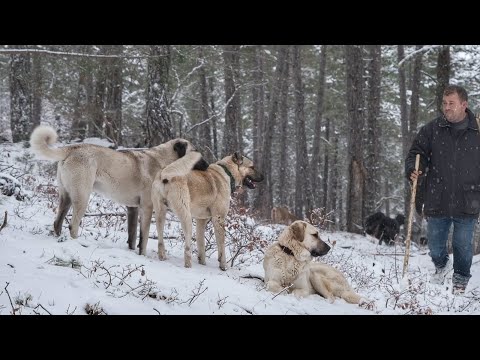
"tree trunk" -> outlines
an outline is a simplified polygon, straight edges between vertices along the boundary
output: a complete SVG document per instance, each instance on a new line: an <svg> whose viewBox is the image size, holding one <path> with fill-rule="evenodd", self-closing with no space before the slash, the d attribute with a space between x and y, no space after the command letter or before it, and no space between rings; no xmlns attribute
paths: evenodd
<svg viewBox="0 0 480 360"><path fill-rule="evenodd" d="M94 103L94 88L92 72L95 63L89 58L84 58L79 61L79 70L77 92L74 106L71 133L71 138L78 138L82 140L86 137L88 128L92 126ZM90 53L89 48L92 46L88 45L79 47L79 52Z"/></svg>
<svg viewBox="0 0 480 360"><path fill-rule="evenodd" d="M409 126L408 141L409 147L413 142L413 140L417 132L418 120L419 107L420 93L421 79L422 63L422 53L418 53L414 58L414 63L412 79L412 87L411 104L409 118ZM407 219L409 218L410 208L411 207L406 204L410 204L411 192L409 183L407 181L405 204L405 215ZM422 49L422 45L417 45L416 50Z"/></svg>
<svg viewBox="0 0 480 360"><path fill-rule="evenodd" d="M122 103L123 81L122 71L123 69L123 62L121 56L123 52L123 45L111 45L109 49L109 54L120 56L117 58L110 58L106 60L107 66L106 91L105 126L105 131L106 137L112 141L117 147L122 141Z"/></svg>
<svg viewBox="0 0 480 360"><path fill-rule="evenodd" d="M171 66L171 45L150 45L150 56L148 60L147 73L148 79L146 97L146 123L144 127L145 132L146 146L150 147L158 145L173 139L174 135L170 111L169 77Z"/></svg>
<svg viewBox="0 0 480 360"><path fill-rule="evenodd" d="M264 76L263 49L262 44L254 47L252 73L254 85L252 87L252 93L253 131L252 135L253 145L253 160L254 164L259 164L261 156L262 149L261 149L263 133L262 130L265 120L265 114L264 110L265 102Z"/></svg>
<svg viewBox="0 0 480 360"><path fill-rule="evenodd" d="M89 129L89 136L98 137L103 137L104 131L103 127L104 123L104 116L106 87L107 71L106 66L105 59L97 59L98 65L95 76L95 91L93 107L93 120L92 125ZM102 55L107 52L106 46L102 45L99 52Z"/></svg>
<svg viewBox="0 0 480 360"><path fill-rule="evenodd" d="M319 187L320 189L320 155L321 133L322 120L324 104L324 97L326 77L325 73L327 56L327 45L322 45L319 64L319 72L315 120L314 135L312 150L311 171L311 182L313 194L314 207L326 206L326 192L327 190L325 186L323 188L324 194L321 202ZM326 174L324 172L324 184L328 182L328 174L327 179L325 178ZM327 152L324 156L328 156ZM328 165L326 165L326 166L328 170Z"/></svg>
<svg viewBox="0 0 480 360"><path fill-rule="evenodd" d="M33 128L32 115L31 64L31 60L28 54L10 55L9 72L10 102L10 123L13 142L28 140Z"/></svg>
<svg viewBox="0 0 480 360"><path fill-rule="evenodd" d="M239 49L239 45L224 45L223 49L224 67L225 97L226 106L223 151L223 156L229 155L236 151L239 151L238 134L238 128L240 121L240 99L238 90L235 82L236 78L236 68L238 65Z"/></svg>
<svg viewBox="0 0 480 360"><path fill-rule="evenodd" d="M363 227L362 227L364 215L363 211L365 180L366 171L365 170L363 156L363 143L362 145L364 121L363 68L362 45L346 45L345 48L347 81L346 82L346 102L347 106L349 130L348 145L348 167L347 212L346 223L348 232L358 233L362 233Z"/></svg>
<svg viewBox="0 0 480 360"><path fill-rule="evenodd" d="M42 66L41 55L35 53L32 57L32 81L33 79L32 86L32 127L39 126L41 121L42 105Z"/></svg>
<svg viewBox="0 0 480 360"><path fill-rule="evenodd" d="M294 213L298 218L303 218L303 212L304 208L307 213L312 210L312 203L309 179L308 159L306 138L304 106L305 102L304 88L302 80L301 67L301 48L298 44L292 47L293 53L292 71L295 94L295 105L296 161L295 200Z"/></svg>
<svg viewBox="0 0 480 360"><path fill-rule="evenodd" d="M281 82L279 119L280 127L280 156L278 180L279 180L279 205L284 206L288 204L287 200L288 190L287 178L289 177L290 168L288 159L289 145L287 142L288 120L288 90L290 82L289 79L289 66L290 62L288 61L289 57L289 49L287 46L285 57L286 58L284 71Z"/></svg>
<svg viewBox="0 0 480 360"><path fill-rule="evenodd" d="M200 122L206 122L201 125L199 130L200 134L198 144L198 146L205 159L210 163L216 161L213 155L212 151L212 147L211 128L210 121L206 121L210 118L208 98L208 92L206 72L206 68L207 62L205 58L204 50L204 46L199 46L198 50L198 54L201 66L198 73L199 74L200 92L200 101L202 118L201 118Z"/></svg>
<svg viewBox="0 0 480 360"><path fill-rule="evenodd" d="M366 163L366 171L365 208L365 215L373 214L375 208L375 204L380 190L379 162L380 148L379 143L381 138L380 129L378 122L380 114L381 84L381 45L369 45L369 52L371 60L369 66L368 97L367 135L366 154L367 152Z"/></svg>
<svg viewBox="0 0 480 360"><path fill-rule="evenodd" d="M277 61L275 73L275 77L273 81L269 113L262 130L263 138L262 156L260 164L256 165L261 170L264 175L264 181L258 184L257 192L261 195L255 199L254 207L259 209L261 215L265 218L270 218L270 212L273 203L272 194L272 189L273 185L272 180L272 167L271 160L272 138L274 134L274 130L277 119L279 96L282 80L285 75L285 64L287 60L288 46L280 45L277 51Z"/></svg>
<svg viewBox="0 0 480 360"><path fill-rule="evenodd" d="M338 198L337 194L342 192L338 190L339 178L338 150L339 142L338 135L335 135L333 142L333 149L332 170L332 174L330 188L330 204L325 211L327 212L334 211L333 216L331 220L334 221L333 228L338 231L339 227L340 215L342 210L340 204L337 204L337 200ZM332 123L331 127L333 128L331 130L334 135L335 133L335 127Z"/></svg>
<svg viewBox="0 0 480 360"><path fill-rule="evenodd" d="M442 107L443 97L443 92L446 86L449 84L451 67L450 46L446 45L441 47L438 54L437 67L436 71L437 75L436 100L437 110L440 115L443 111Z"/></svg>
<svg viewBox="0 0 480 360"><path fill-rule="evenodd" d="M212 75L208 80L210 92L210 106L212 113L212 122L213 144L213 155L217 160L219 157L219 150L217 134L217 118L215 114L214 83L214 78Z"/></svg>
<svg viewBox="0 0 480 360"><path fill-rule="evenodd" d="M329 173L329 154L331 150L330 137L330 119L326 117L325 128L325 138L326 142L324 148L324 152L323 185L323 196L322 200L321 205L324 209L326 214L328 199L328 195ZM317 193L316 188L313 188L313 193Z"/></svg>

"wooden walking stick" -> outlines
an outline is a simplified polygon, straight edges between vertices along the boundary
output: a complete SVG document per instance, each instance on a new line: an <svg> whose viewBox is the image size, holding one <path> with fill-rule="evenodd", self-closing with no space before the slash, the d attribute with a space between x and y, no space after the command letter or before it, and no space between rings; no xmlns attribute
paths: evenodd
<svg viewBox="0 0 480 360"><path fill-rule="evenodd" d="M412 229L412 224L413 216L415 209L415 201L418 176L413 182L410 203L410 209L408 221L407 236L405 242L405 252L404 259L403 272L402 277L404 277L407 270L410 252L411 235ZM419 167L420 158L420 154L416 155L415 171L418 171Z"/></svg>

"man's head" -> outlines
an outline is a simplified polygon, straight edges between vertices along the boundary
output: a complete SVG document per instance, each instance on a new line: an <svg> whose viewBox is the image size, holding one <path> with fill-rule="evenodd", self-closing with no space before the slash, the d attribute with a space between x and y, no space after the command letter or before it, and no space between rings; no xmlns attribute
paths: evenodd
<svg viewBox="0 0 480 360"><path fill-rule="evenodd" d="M443 95L442 109L445 116L448 121L454 123L462 121L465 117L465 111L467 107L468 103L468 95L466 91L463 87L456 85L448 85L445 89Z"/></svg>

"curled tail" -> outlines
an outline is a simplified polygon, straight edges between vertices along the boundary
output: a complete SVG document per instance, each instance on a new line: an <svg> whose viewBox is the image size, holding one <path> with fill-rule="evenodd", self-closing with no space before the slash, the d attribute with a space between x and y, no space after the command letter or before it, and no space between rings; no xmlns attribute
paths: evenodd
<svg viewBox="0 0 480 360"><path fill-rule="evenodd" d="M187 175L194 167L195 165L202 157L201 153L196 151L191 151L182 157L178 159L164 168L161 173L161 178L163 183L167 183L174 177Z"/></svg>
<svg viewBox="0 0 480 360"><path fill-rule="evenodd" d="M53 148L49 146L55 143L58 137L57 133L52 127L44 125L40 125L34 129L32 133L30 138L30 142L31 148L35 154L39 157L44 158L50 160L59 161L64 159L67 154L65 149L61 148Z"/></svg>

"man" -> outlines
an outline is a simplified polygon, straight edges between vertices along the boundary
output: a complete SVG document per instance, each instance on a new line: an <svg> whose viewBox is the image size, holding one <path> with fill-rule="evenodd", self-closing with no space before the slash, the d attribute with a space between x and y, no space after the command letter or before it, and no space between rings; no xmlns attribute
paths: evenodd
<svg viewBox="0 0 480 360"><path fill-rule="evenodd" d="M471 276L470 270L473 256L472 246L474 229L480 210L480 136L474 113L467 108L468 94L462 86L450 85L445 88L443 95L443 114L422 127L416 136L406 158L405 169L407 178L413 181L420 176L425 176L424 180L424 204L423 211L427 221L427 236L430 255L436 269L430 280L431 283L443 284L446 275L450 269L450 259L447 249L447 241L450 228L453 223L453 262L452 293L463 294ZM415 172L415 157L420 153L420 163L419 170Z"/></svg>

